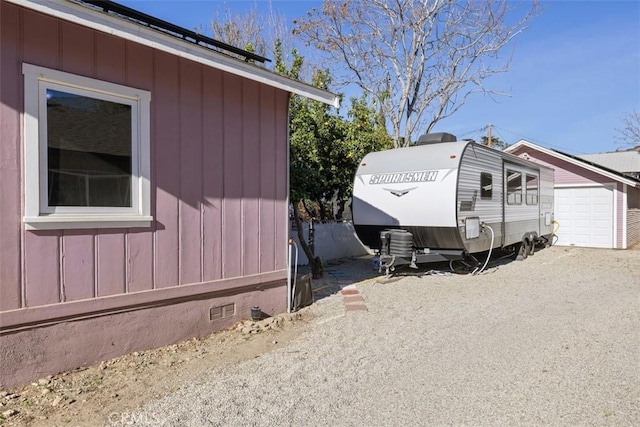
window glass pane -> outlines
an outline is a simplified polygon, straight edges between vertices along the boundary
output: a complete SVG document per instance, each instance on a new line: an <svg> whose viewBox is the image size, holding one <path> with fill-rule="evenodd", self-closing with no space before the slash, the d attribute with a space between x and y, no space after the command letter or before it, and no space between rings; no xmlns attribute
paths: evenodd
<svg viewBox="0 0 640 427"><path fill-rule="evenodd" d="M538 204L538 180L537 176L526 174L526 204L533 205Z"/></svg>
<svg viewBox="0 0 640 427"><path fill-rule="evenodd" d="M522 173L510 170L507 170L507 204L522 204Z"/></svg>
<svg viewBox="0 0 640 427"><path fill-rule="evenodd" d="M132 144L131 106L114 102L48 89L47 94L47 140L48 162L48 206L131 207Z"/></svg>
<svg viewBox="0 0 640 427"><path fill-rule="evenodd" d="M492 199L492 174L483 172L480 176L481 194L481 199Z"/></svg>

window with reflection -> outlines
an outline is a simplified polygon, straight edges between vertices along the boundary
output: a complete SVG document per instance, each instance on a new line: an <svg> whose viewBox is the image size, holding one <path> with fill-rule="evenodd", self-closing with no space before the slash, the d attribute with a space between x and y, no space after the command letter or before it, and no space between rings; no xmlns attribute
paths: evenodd
<svg viewBox="0 0 640 427"><path fill-rule="evenodd" d="M537 176L535 175L526 174L526 205L537 205L539 198L538 192L539 186L539 181Z"/></svg>
<svg viewBox="0 0 640 427"><path fill-rule="evenodd" d="M506 179L507 199L507 204L512 205L518 205L522 204L522 173L520 172L507 169Z"/></svg>
<svg viewBox="0 0 640 427"><path fill-rule="evenodd" d="M492 200L492 175L489 173L483 172L480 174L481 200Z"/></svg>
<svg viewBox="0 0 640 427"><path fill-rule="evenodd" d="M49 206L89 206L112 207L131 207L132 141L131 125L132 117L131 105L118 103L51 89L47 89L47 150L48 186L47 197Z"/></svg>

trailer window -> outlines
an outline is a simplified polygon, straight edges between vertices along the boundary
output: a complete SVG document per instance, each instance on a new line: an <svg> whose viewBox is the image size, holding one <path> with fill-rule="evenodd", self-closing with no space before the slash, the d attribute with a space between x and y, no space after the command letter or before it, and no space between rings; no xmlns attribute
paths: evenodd
<svg viewBox="0 0 640 427"><path fill-rule="evenodd" d="M480 175L481 197L481 199L486 200L492 199L492 176L490 173L482 172Z"/></svg>
<svg viewBox="0 0 640 427"><path fill-rule="evenodd" d="M523 173L511 170L507 170L507 204L512 205L518 205L522 204L522 174Z"/></svg>
<svg viewBox="0 0 640 427"><path fill-rule="evenodd" d="M526 205L538 205L538 193L539 181L537 176L533 175L526 174Z"/></svg>

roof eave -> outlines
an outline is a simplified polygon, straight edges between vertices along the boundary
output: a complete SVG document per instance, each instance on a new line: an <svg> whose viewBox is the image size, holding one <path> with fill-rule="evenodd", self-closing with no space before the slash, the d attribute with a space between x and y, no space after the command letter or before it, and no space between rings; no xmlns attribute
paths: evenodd
<svg viewBox="0 0 640 427"><path fill-rule="evenodd" d="M198 46L163 33L82 5L70 0L4 0L35 11L80 25L180 57L270 86L333 106L337 108L340 104L340 97L330 92L284 76L203 47Z"/></svg>

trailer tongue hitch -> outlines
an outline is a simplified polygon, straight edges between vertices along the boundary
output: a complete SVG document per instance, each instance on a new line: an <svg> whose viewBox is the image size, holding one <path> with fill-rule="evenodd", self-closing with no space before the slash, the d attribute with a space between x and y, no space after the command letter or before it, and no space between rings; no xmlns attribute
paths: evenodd
<svg viewBox="0 0 640 427"><path fill-rule="evenodd" d="M380 255L379 272L382 272L383 267L385 270L385 276L389 276L390 272L391 272L395 271L395 267L394 264L396 259L395 255Z"/></svg>

